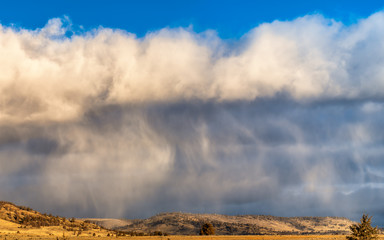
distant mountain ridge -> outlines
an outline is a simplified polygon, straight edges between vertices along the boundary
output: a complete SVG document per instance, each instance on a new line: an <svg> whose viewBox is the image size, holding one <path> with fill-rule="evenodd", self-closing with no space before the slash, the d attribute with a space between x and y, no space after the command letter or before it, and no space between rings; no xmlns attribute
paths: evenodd
<svg viewBox="0 0 384 240"><path fill-rule="evenodd" d="M280 235L285 234L349 234L349 226L356 222L342 217L280 217L260 215L248 215L232 216L216 214L170 213L162 213L146 219L127 220L109 219L86 219L103 227L115 230L129 232L153 232L158 231L174 235L197 235L202 225L206 222L212 223L218 235L251 235L276 234Z"/></svg>

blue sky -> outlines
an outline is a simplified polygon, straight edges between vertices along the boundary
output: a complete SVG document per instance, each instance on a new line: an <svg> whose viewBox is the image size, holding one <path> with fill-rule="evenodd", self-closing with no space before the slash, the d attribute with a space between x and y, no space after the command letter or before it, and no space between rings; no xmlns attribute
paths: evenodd
<svg viewBox="0 0 384 240"><path fill-rule="evenodd" d="M40 211L71 217L141 218L168 211L234 214L268 214L280 216L343 216L358 220L362 213L373 214L375 223L384 226L384 138L381 133L384 122L384 19L383 4L379 1L224 1L2 1L0 9L0 199L31 207Z"/></svg>
<svg viewBox="0 0 384 240"><path fill-rule="evenodd" d="M67 15L75 25L81 25L88 29L100 26L123 29L142 37L146 32L168 27L187 27L192 24L195 31L199 32L208 29L215 29L222 38L238 38L261 23L277 20L291 20L300 16L318 13L346 24L354 23L357 19L366 17L384 8L382 1L368 0L363 2L342 0L337 1L317 0L308 1L302 0L285 1L273 0L269 1L225 0L216 0L206 1L202 0L188 1L167 0L163 1L149 0L137 1L103 1L99 0L89 1L64 0L52 1L36 0L38 1L2 1L0 11L0 22L4 25L14 24L26 28L32 29L44 26L48 19Z"/></svg>

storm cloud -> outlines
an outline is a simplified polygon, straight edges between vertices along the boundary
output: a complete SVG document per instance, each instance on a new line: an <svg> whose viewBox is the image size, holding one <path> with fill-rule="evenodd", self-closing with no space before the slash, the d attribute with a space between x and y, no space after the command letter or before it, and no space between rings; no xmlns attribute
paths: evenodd
<svg viewBox="0 0 384 240"><path fill-rule="evenodd" d="M0 185L0 198L50 213L78 217L146 217L164 211L208 212L231 214L270 214L282 216L313 215L336 215L357 219L364 212L375 215L377 223L384 224L383 200L384 196L384 136L382 132L384 121L384 13L380 12L349 26L320 15L309 15L291 21L264 23L253 29L240 39L231 41L220 39L214 31L194 32L192 28L167 28L147 33L143 39L119 29L100 28L88 31L78 31L68 18L50 19L44 28L32 30L0 25Z"/></svg>

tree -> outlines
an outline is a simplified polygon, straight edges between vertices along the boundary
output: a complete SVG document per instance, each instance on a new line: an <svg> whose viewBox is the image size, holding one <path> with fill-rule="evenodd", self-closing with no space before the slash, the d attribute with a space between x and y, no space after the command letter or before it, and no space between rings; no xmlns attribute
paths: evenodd
<svg viewBox="0 0 384 240"><path fill-rule="evenodd" d="M362 219L361 217L360 223L350 225L350 229L352 232L351 236L347 236L347 240L364 240L377 239L379 231L377 227L372 227L371 225L371 221L372 217L370 217L366 214L363 214Z"/></svg>
<svg viewBox="0 0 384 240"><path fill-rule="evenodd" d="M202 226L201 230L200 231L200 235L213 235L215 234L215 230L212 224L210 223L204 223Z"/></svg>

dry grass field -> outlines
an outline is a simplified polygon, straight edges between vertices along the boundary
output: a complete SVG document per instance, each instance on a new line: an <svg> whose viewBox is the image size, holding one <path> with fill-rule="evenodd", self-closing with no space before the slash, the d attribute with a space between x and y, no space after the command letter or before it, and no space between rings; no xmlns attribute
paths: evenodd
<svg viewBox="0 0 384 240"><path fill-rule="evenodd" d="M4 202L0 202L0 240L89 240L93 239L104 240L112 240L116 239L127 240L220 240L303 240L346 240L345 235L238 235L234 236L230 235L200 236L179 236L175 235L165 236L116 236L119 232L106 229L87 221L75 219L68 220L64 218L40 213L29 208L17 206L11 203ZM300 220L300 226L305 226L305 224L313 224L308 220L318 220L316 226L319 232L327 226L345 227L350 224L350 220L339 218L311 218L293 219L281 218L285 221L276 221L276 217L261 216L256 218L262 222L268 220L266 226L273 226L277 228L276 224L280 223L283 224L279 229L286 229L286 222L295 223ZM243 218L218 215L209 215L212 219L208 220L219 222L217 218L226 218L221 222L240 221L252 222L255 217L249 216L246 220ZM173 217L164 221L169 221L173 219L177 222L182 222L197 216L189 214L178 214L176 217L175 214L164 214L155 216L156 219L160 217ZM126 222L121 223L115 219L100 219L114 225L119 224L125 224ZM384 235L380 235L379 239L384 240ZM331 221L336 221L336 224Z"/></svg>
<svg viewBox="0 0 384 240"><path fill-rule="evenodd" d="M107 237L108 234L112 235L113 232L103 229L91 229L87 231L81 231L79 234L79 231L68 231L64 229L60 226L47 226L38 228L34 228L28 227L24 228L22 225L0 219L0 240L32 240L45 239L54 240L61 239L59 240L70 239L111 239L111 237Z"/></svg>
<svg viewBox="0 0 384 240"><path fill-rule="evenodd" d="M100 228L96 229L90 229L87 231L77 232L79 231L68 231L59 226L45 226L38 228L29 228L31 227L24 228L22 225L0 219L0 240L89 240L93 239L104 240L112 240L116 239L125 240L200 240L285 240L283 239L292 240L302 240L306 239L321 240L345 240L345 235L244 235L232 236L228 235L202 236L135 236L120 236L116 237L115 232ZM379 238L384 240L384 235Z"/></svg>
<svg viewBox="0 0 384 240"><path fill-rule="evenodd" d="M187 240L286 240L284 239L291 240L345 240L345 236L341 235L283 235L273 236L267 235L249 236L251 235L243 236L161 236L149 236L151 237L146 236L140 237L141 236L131 237L120 237L112 236L114 237L98 236L94 237L88 236L67 236L63 237L53 236L48 236L44 234L39 235L22 233L16 234L15 233L9 234L0 233L0 239L3 240L68 240L111 240L115 239L126 240ZM378 239L383 240L384 239L384 235L381 235Z"/></svg>

